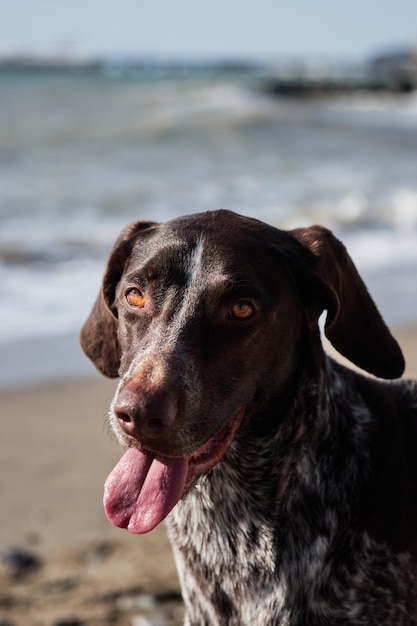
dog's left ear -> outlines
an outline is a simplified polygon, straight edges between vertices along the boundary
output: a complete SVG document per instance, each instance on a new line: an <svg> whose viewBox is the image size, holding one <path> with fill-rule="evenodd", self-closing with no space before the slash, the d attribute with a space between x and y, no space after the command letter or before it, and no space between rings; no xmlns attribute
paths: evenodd
<svg viewBox="0 0 417 626"><path fill-rule="evenodd" d="M328 289L332 297L328 309L325 327L325 334L335 348L343 355L359 367L379 377L390 379L399 377L403 374L405 365L400 347L389 331L356 268L342 243L328 230L319 226L313 226L309 228L292 230L288 233L303 246L312 252L318 261L315 271Z"/></svg>
<svg viewBox="0 0 417 626"><path fill-rule="evenodd" d="M83 350L101 373L110 378L117 378L121 358L118 334L118 324L117 313L113 305L114 303L116 287L122 275L124 268L139 234L143 234L146 230L154 226L154 222L138 221L125 227L120 234L113 248L107 263L102 282L101 288L89 316L83 326L80 335L80 343Z"/></svg>

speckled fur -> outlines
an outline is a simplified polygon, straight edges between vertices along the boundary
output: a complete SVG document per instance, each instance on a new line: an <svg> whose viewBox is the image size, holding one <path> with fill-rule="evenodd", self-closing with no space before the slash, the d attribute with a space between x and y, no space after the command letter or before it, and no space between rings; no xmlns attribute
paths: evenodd
<svg viewBox="0 0 417 626"><path fill-rule="evenodd" d="M218 464L201 476L168 516L167 522L183 590L188 626L417 626L417 383L397 380L389 382L360 375L324 356L317 323L322 310L328 310L324 332L338 352L376 377L394 380L403 374L404 364L401 350L385 324L343 245L327 230L318 226L286 232L226 211L182 217L165 224L138 222L123 230L111 254L97 300L80 336L83 349L104 375L121 378L110 412L111 425L122 444L141 447L151 454L189 459L239 414L246 415L230 447ZM141 290L147 305L132 311L125 298L132 286ZM253 314L242 324L230 315L234 303L249 303Z"/></svg>
<svg viewBox="0 0 417 626"><path fill-rule="evenodd" d="M201 476L193 491L174 509L167 521L185 600L187 626L321 626L325 625L386 626L410 626L416 623L416 564L409 552L395 552L386 542L376 540L361 525L359 508L361 495L372 482L369 447L376 421L356 387L356 376L328 359L326 365L326 375L320 387L301 385L294 403L285 416L277 414L277 429L262 436L256 436L256 424L244 424L224 460L205 476ZM385 385L397 385L409 394L417 412L417 387L415 383L399 382ZM340 462L337 446L342 438L346 453Z"/></svg>

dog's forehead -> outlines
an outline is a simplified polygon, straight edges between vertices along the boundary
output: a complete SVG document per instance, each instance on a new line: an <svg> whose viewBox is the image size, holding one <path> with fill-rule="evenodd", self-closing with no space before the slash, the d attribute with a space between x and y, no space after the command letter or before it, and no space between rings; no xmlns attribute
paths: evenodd
<svg viewBox="0 0 417 626"><path fill-rule="evenodd" d="M199 274L203 273L206 281L212 278L218 280L228 280L237 273L253 273L256 267L267 264L270 259L271 247L267 237L237 220L230 221L219 219L206 221L203 214L156 225L152 230L151 234L144 239L139 237L134 247L128 269L134 271L135 267L140 271L144 271L150 279L163 274L176 275L179 280L189 281L191 277L197 278Z"/></svg>
<svg viewBox="0 0 417 626"><path fill-rule="evenodd" d="M149 280L159 279L164 277L170 282L181 283L189 283L194 279L198 279L199 275L203 274L207 282L211 276L216 276L218 280L222 277L226 278L228 273L226 255L222 253L218 245L214 246L204 232L192 231L188 230L179 232L173 229L160 228L155 230L152 236L144 241L139 240L134 248L127 267L128 274L142 274Z"/></svg>

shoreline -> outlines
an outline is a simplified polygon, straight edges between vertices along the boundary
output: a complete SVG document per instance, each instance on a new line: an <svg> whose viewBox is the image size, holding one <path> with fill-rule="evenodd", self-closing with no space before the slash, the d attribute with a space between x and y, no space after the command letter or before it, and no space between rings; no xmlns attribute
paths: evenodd
<svg viewBox="0 0 417 626"><path fill-rule="evenodd" d="M81 381L103 379L92 364L84 354L80 346L78 333L68 333L64 335L6 341L0 343L0 353L3 361L8 367L3 367L0 376L0 394L15 391L24 391L64 383L74 383ZM413 337L417 332L417 322L397 327L393 324L389 324L392 333L404 350L408 368L415 372L417 368L417 347L409 349L408 344L410 340L414 343ZM337 359L337 355L330 345L329 350ZM328 347L326 338L323 344Z"/></svg>
<svg viewBox="0 0 417 626"><path fill-rule="evenodd" d="M0 377L0 392L23 388L33 388L59 382L76 380L84 377L91 378L98 375L93 365L84 355L80 347L78 333L69 333L64 335L14 340L0 343L0 351L3 363L7 363L7 369L3 368Z"/></svg>

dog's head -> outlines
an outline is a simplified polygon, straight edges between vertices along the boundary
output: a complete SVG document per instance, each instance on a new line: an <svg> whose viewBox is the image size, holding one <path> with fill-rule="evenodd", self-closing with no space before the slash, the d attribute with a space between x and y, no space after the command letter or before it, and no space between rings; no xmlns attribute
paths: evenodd
<svg viewBox="0 0 417 626"><path fill-rule="evenodd" d="M359 366L381 377L396 377L402 374L403 361L400 349L385 325L344 247L330 232L320 227L285 232L227 211L219 211L180 218L163 224L137 222L123 230L110 256L99 295L81 334L81 345L103 375L122 378L111 408L112 426L122 442L131 449L106 488L117 514L110 514L119 525L148 529L169 510L195 475L211 468L225 453L244 416L271 401L279 402L293 386L301 357L307 357L306 344L314 345L316 367L323 366L322 351L318 347L318 319L324 309L328 312L325 332L335 348ZM151 473L151 465L161 492L162 481L170 485L169 496L162 498L161 512L152 515L152 524L129 521L138 508L131 503L129 512L112 502L117 482L137 483L143 495L150 486L142 485L143 476ZM142 505L157 497L153 488L151 497L142 495Z"/></svg>

